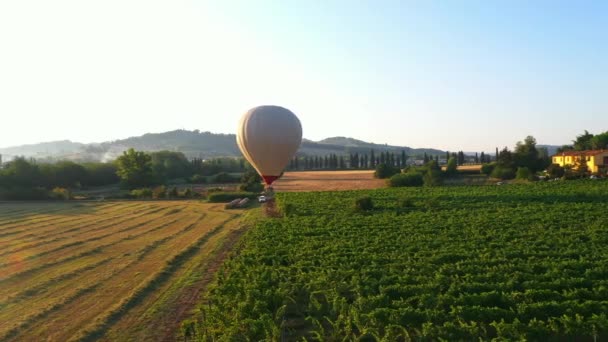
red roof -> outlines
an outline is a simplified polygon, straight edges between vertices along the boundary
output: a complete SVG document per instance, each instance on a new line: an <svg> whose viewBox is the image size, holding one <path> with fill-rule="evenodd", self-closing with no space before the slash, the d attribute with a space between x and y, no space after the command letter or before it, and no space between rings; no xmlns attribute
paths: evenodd
<svg viewBox="0 0 608 342"><path fill-rule="evenodd" d="M566 151L558 153L555 154L554 157L565 156L577 156L577 157L582 155L585 156L593 156L604 153L608 153L608 150L588 150L584 151Z"/></svg>

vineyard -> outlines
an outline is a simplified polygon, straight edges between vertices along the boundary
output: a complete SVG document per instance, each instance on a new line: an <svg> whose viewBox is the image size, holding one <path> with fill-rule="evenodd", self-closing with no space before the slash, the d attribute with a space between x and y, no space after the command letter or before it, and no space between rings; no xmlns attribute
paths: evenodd
<svg viewBox="0 0 608 342"><path fill-rule="evenodd" d="M280 194L278 202L286 217L263 219L241 239L238 254L224 265L206 300L200 304L197 318L184 324L184 332L195 339L210 340L222 337L228 340L363 340L367 341L450 340L607 340L608 334L608 182L574 181L500 186L385 189L363 191ZM362 212L354 210L355 198L371 196L375 208Z"/></svg>
<svg viewBox="0 0 608 342"><path fill-rule="evenodd" d="M1 204L0 210L0 341L21 341L50 340L58 341L125 340L174 340L179 330L180 321L185 318L196 301L203 285L211 281L214 270L219 264L217 258L227 251L240 234L236 217L240 215L238 210L225 212L222 205L178 201L158 202L42 203Z"/></svg>

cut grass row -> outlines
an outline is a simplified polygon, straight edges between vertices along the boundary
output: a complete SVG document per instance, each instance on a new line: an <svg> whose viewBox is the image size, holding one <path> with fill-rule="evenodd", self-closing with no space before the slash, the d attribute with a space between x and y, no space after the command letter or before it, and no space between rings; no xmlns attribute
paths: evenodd
<svg viewBox="0 0 608 342"><path fill-rule="evenodd" d="M33 307L42 307L53 308L53 310L43 309L42 312L47 313L53 312L61 308L60 303L70 303L72 298L84 289L95 286L99 283L112 277L123 269L137 262L143 256L133 252L133 245L141 241L132 241L133 243L127 244L120 250L123 254L115 254L114 261L119 261L117 267L116 262L107 264L97 268L86 270L90 272L80 273L76 279L69 283L61 282L55 284L54 288L47 287L43 297L39 297L33 296L18 302L17 305L9 306L0 313L0 320L4 319L11 316L19 316L23 317ZM19 326L28 326L32 323L27 319L22 323L18 321L13 321L14 325ZM153 250L144 248L141 254L147 254ZM40 313L29 315L37 319L41 319ZM18 289L21 281L13 285L13 290ZM116 242L116 244L120 243L124 238ZM83 287L83 283L88 285Z"/></svg>
<svg viewBox="0 0 608 342"><path fill-rule="evenodd" d="M0 244L6 250L0 254L2 256L12 254L43 245L47 245L54 242L76 237L80 233L85 232L89 230L102 229L134 219L148 214L149 212L142 212L137 214L129 210L124 212L117 212L112 215L102 219L94 217L86 217L74 223L54 226L48 229L48 231L37 233L31 233L18 237L13 237L11 241ZM61 230L56 228L61 226Z"/></svg>
<svg viewBox="0 0 608 342"><path fill-rule="evenodd" d="M131 312L149 312L148 318L157 321L167 321L152 313L167 314L161 310L148 310L161 295L165 298L174 298L187 282L180 280L186 275L193 276L192 265L200 265L214 247L212 243L225 234L226 227L234 224L235 213L225 213L218 204L213 206L192 203L179 206L169 202L157 202L160 210L104 228L98 228L116 218L113 212L122 212L125 219L129 217L129 210L119 206L100 215L97 223L80 230L64 231L76 228L75 223L66 223L49 232L55 236L47 240L50 246L40 249L31 246L18 252L37 250L27 258L9 262L12 268L18 268L17 272L8 274L6 269L0 269L0 321L10 323L0 326L0 340L28 340L37 336L52 340L90 340L104 335L116 324L132 320ZM120 331L112 336L122 339ZM153 210L148 206L145 212Z"/></svg>
<svg viewBox="0 0 608 342"><path fill-rule="evenodd" d="M100 226L92 226L89 230L84 230L83 234L78 234L55 240L52 242L62 242L67 239L72 242L56 245L50 242L50 241L37 248L34 253L22 258L19 262L39 258L54 252L62 250L70 247L82 245L88 242L95 241L117 233L121 233L138 228L159 219L158 217L149 218L148 214L144 213L144 214L134 216L133 218L128 217L118 222L114 222ZM84 227L79 225L79 227L68 230L68 232L79 231ZM132 223L140 218L144 218L143 222ZM123 228L120 224L127 223L131 223L128 226ZM0 265L1 267L6 265Z"/></svg>
<svg viewBox="0 0 608 342"><path fill-rule="evenodd" d="M10 230L0 233L0 243L4 244L13 241L27 241L41 237L47 237L49 233L59 230L62 232L66 229L66 224L73 223L71 227L85 220L89 220L92 222L96 222L101 217L108 216L106 220L110 219L117 215L136 214L148 207L141 204L134 204L130 206L121 207L117 210L112 210L108 212L98 212L91 214L88 213L76 216L70 216L65 219L61 217L57 217L55 221L48 222L42 225L20 225Z"/></svg>
<svg viewBox="0 0 608 342"><path fill-rule="evenodd" d="M4 233L6 231L16 228L27 227L31 229L42 227L59 222L62 220L67 219L79 218L86 214L98 214L101 212L117 207L123 207L118 203L111 203L105 204L99 207L95 207L96 211L86 212L84 211L91 210L92 207L82 204L62 204L55 204L55 207L51 210L41 213L36 213L29 215L24 215L17 219L7 221L0 221L0 232Z"/></svg>
<svg viewBox="0 0 608 342"><path fill-rule="evenodd" d="M74 336L80 334L84 327L93 322L98 323L123 304L132 296L161 269L167 260L179 253L184 248L192 243L196 236L206 233L206 231L194 230L189 234L181 235L179 239L171 240L171 244L164 244L155 248L153 253L148 253L144 258L136 258L136 262L132 262L118 272L103 280L103 285L90 296L84 297L77 302L68 304L64 309L49 316L46 321L52 321L54 325L65 326L61 331L50 329L47 324L38 324L31 328L31 332L36 335L47 336L55 340L69 340ZM68 313L76 311L80 312L76 320L79 324L75 324L74 319Z"/></svg>

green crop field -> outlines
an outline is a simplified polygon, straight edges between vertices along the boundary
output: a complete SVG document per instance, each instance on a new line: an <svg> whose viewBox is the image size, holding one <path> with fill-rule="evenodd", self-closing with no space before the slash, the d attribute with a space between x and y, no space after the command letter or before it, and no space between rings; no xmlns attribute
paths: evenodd
<svg viewBox="0 0 608 342"><path fill-rule="evenodd" d="M200 340L222 337L228 340L294 340L298 339L387 341L412 340L608 340L608 182L573 181L499 186L384 189L364 191L280 194L278 201L287 217L264 219L242 237L238 255L225 263L216 283L200 306L196 319L184 325L185 333ZM375 209L365 212L354 212L355 199L365 195L372 197Z"/></svg>
<svg viewBox="0 0 608 342"><path fill-rule="evenodd" d="M225 253L241 232L238 222L239 211L224 211L221 205L176 201L156 202L45 203L0 203L0 341L132 340L136 341L173 340L179 331L181 320L187 317L203 286L212 279L218 255Z"/></svg>

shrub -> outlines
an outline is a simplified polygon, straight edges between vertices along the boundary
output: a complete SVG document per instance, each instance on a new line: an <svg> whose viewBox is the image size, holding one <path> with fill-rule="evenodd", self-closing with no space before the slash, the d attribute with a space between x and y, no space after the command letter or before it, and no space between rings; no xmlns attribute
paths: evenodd
<svg viewBox="0 0 608 342"><path fill-rule="evenodd" d="M69 200L71 197L70 191L68 189L59 187L55 187L50 193L50 197L53 199L60 200Z"/></svg>
<svg viewBox="0 0 608 342"><path fill-rule="evenodd" d="M426 186L438 186L442 184L443 182L442 175L440 171L432 169L431 169L427 171L427 172L423 177L423 184Z"/></svg>
<svg viewBox="0 0 608 342"><path fill-rule="evenodd" d="M457 162L456 158L452 157L450 157L447 163L446 170L446 175L451 176L455 175L457 172Z"/></svg>
<svg viewBox="0 0 608 342"><path fill-rule="evenodd" d="M487 164L483 164L481 167L481 173L489 176L490 175L491 175L494 170L496 166L496 164L494 163L489 163Z"/></svg>
<svg viewBox="0 0 608 342"><path fill-rule="evenodd" d="M244 183L239 186L239 190L247 192L253 192L258 193L263 191L264 189L264 185L259 182L253 181L251 182Z"/></svg>
<svg viewBox="0 0 608 342"><path fill-rule="evenodd" d="M209 194L208 199L209 202L217 203L224 202L229 202L235 199L240 198L246 198L253 199L256 197L256 193L246 192L214 192Z"/></svg>
<svg viewBox="0 0 608 342"><path fill-rule="evenodd" d="M560 178L564 176L565 174L565 169L559 165L557 164L550 164L546 171L549 177L550 176L552 178Z"/></svg>
<svg viewBox="0 0 608 342"><path fill-rule="evenodd" d="M167 195L167 190L165 186L157 186L159 187L155 187L152 191L152 197L155 199L161 199L166 197Z"/></svg>
<svg viewBox="0 0 608 342"><path fill-rule="evenodd" d="M182 196L185 198L191 198L193 197L193 193L191 188L186 188L183 193Z"/></svg>
<svg viewBox="0 0 608 342"><path fill-rule="evenodd" d="M417 172L409 172L404 174L397 174L391 177L388 182L388 185L392 187L408 187L423 186L423 177L421 173Z"/></svg>
<svg viewBox="0 0 608 342"><path fill-rule="evenodd" d="M149 188L142 188L140 189L136 189L131 191L130 194L132 197L137 198L151 198L153 195L153 193L151 189Z"/></svg>
<svg viewBox="0 0 608 342"><path fill-rule="evenodd" d="M179 197L179 193L177 187L171 187L173 188L169 191L168 196L171 198L175 198Z"/></svg>
<svg viewBox="0 0 608 342"><path fill-rule="evenodd" d="M509 167L501 166L502 165L497 165L494 169L491 174L491 177L503 180L511 179L515 178L516 172L515 174L515 170Z"/></svg>
<svg viewBox="0 0 608 342"><path fill-rule="evenodd" d="M372 201L371 197L367 196L362 197L358 198L355 201L355 210L358 211L368 211L373 209L374 207L373 201Z"/></svg>
<svg viewBox="0 0 608 342"><path fill-rule="evenodd" d="M399 173L400 171L399 169L391 165L385 164L386 163L377 164L374 175L375 178L384 179L389 178L394 175Z"/></svg>
<svg viewBox="0 0 608 342"><path fill-rule="evenodd" d="M516 179L521 180L531 180L533 175L531 173L528 167L518 167L516 174Z"/></svg>

